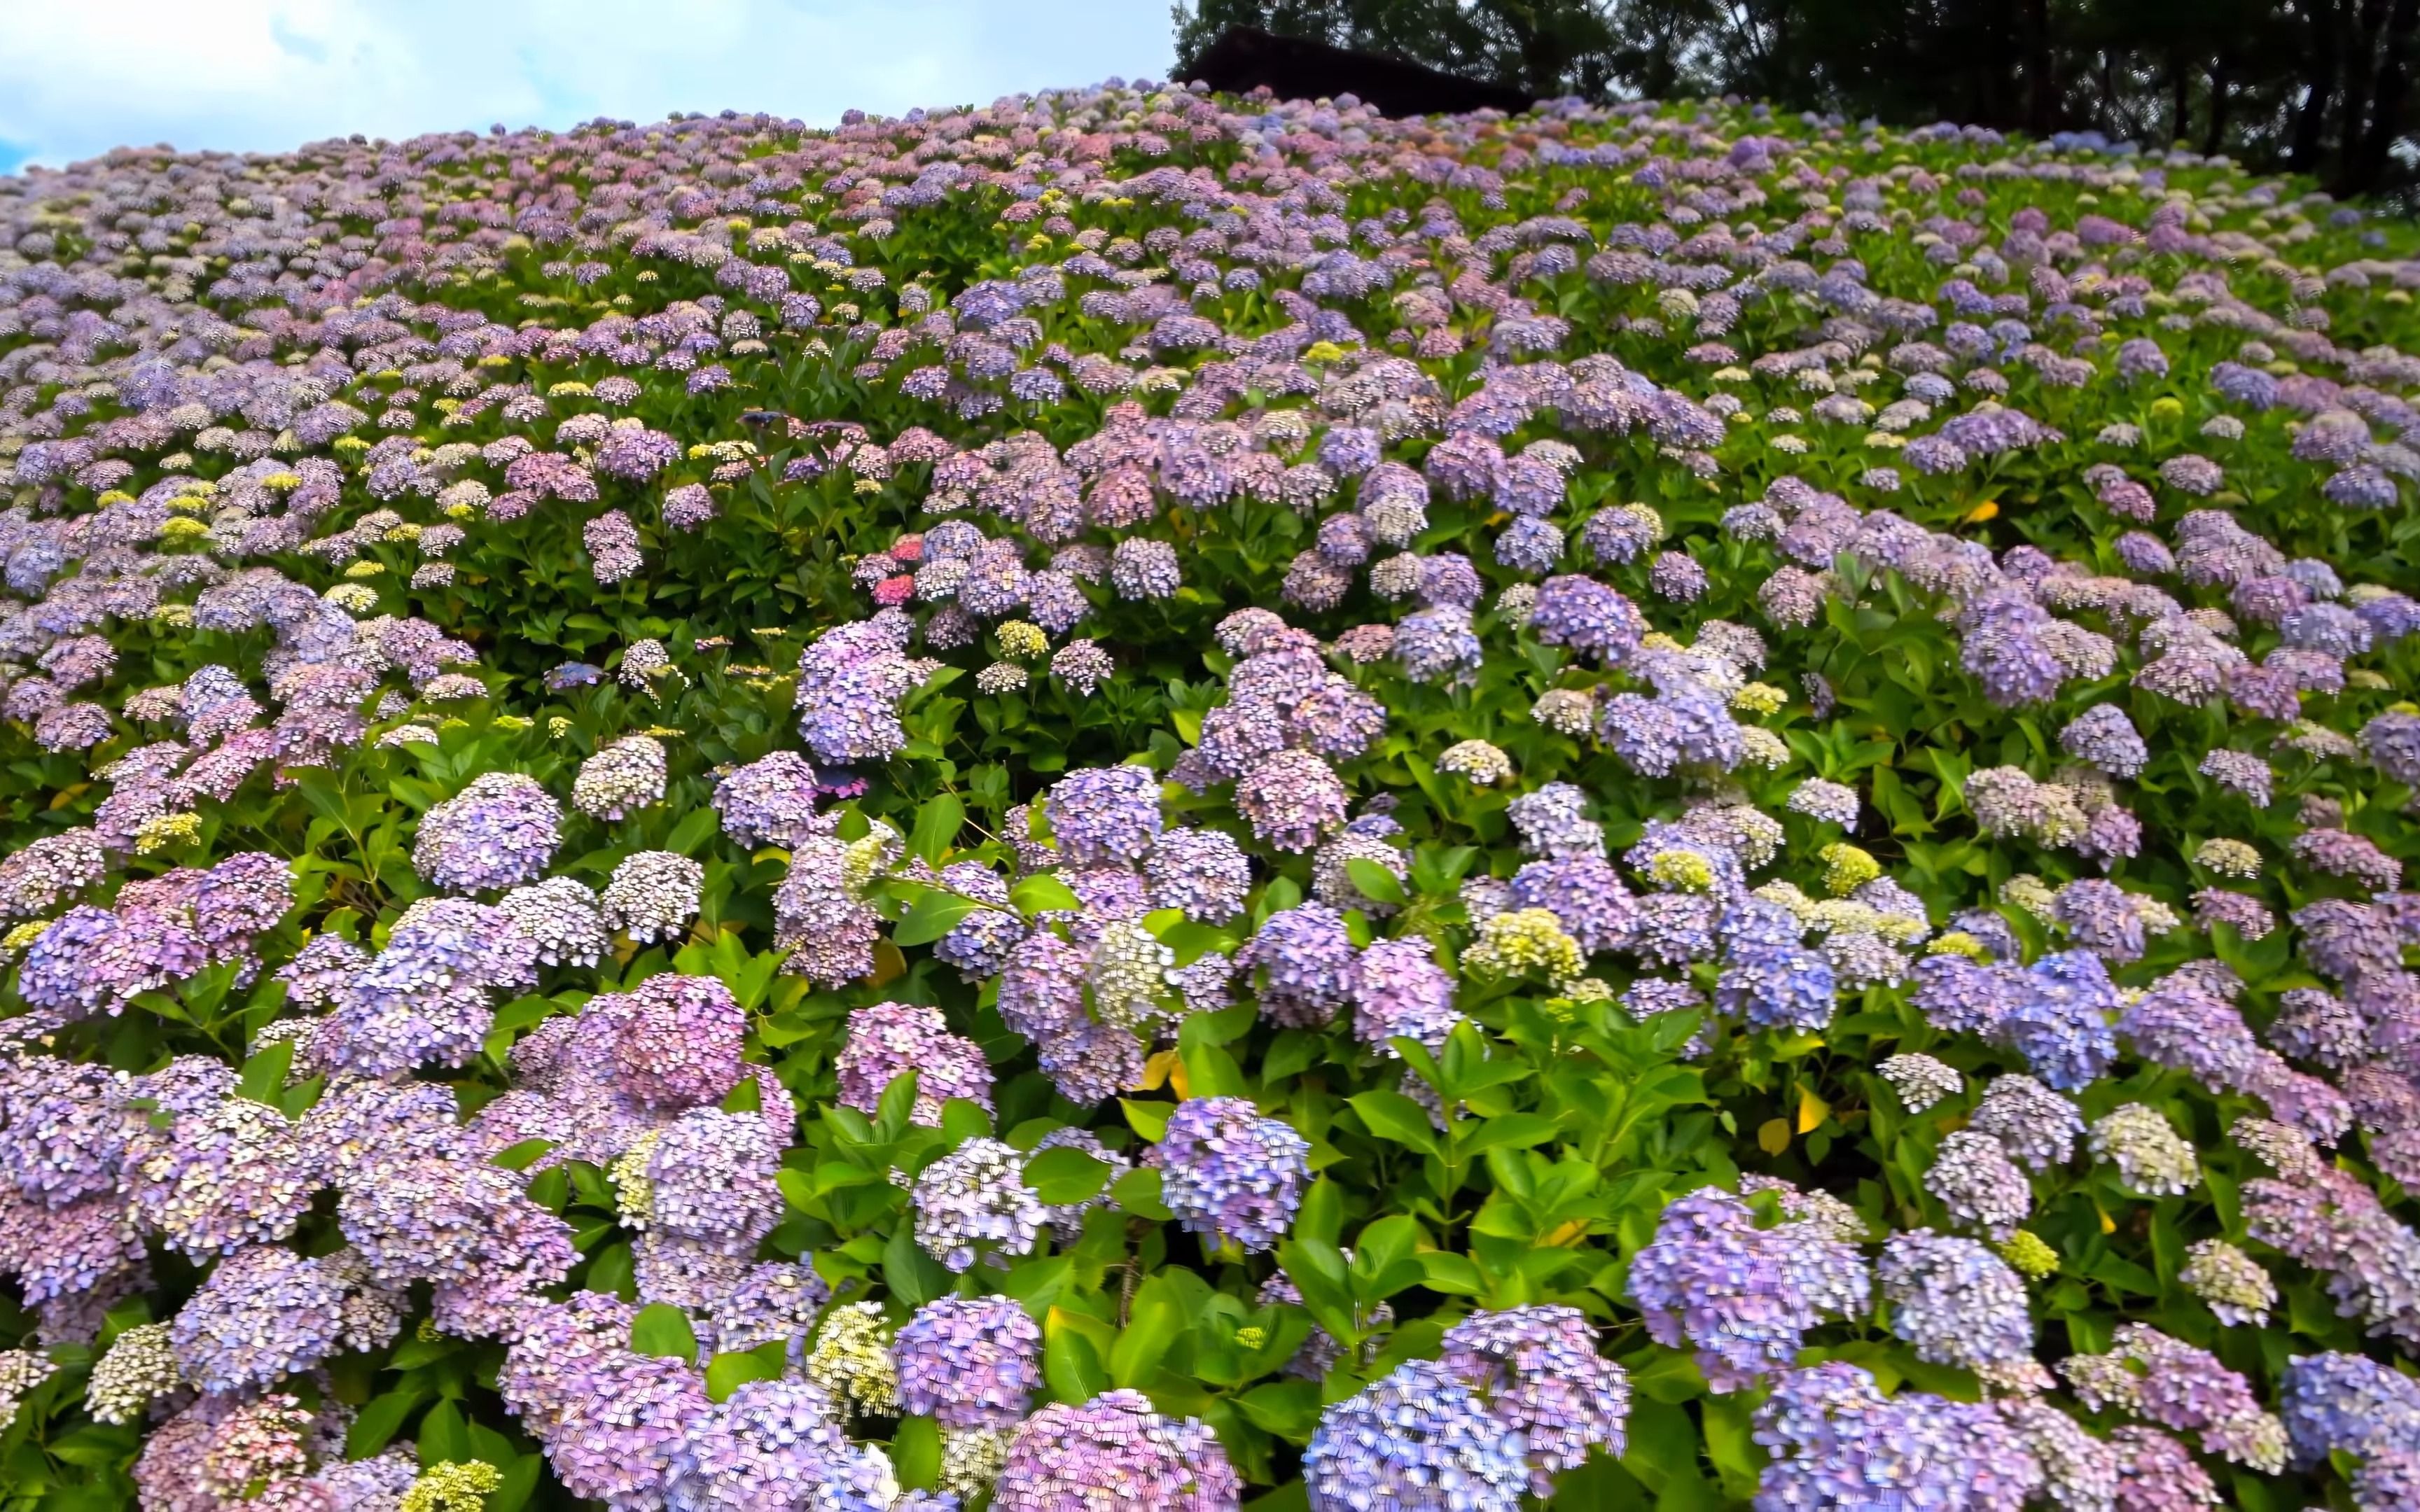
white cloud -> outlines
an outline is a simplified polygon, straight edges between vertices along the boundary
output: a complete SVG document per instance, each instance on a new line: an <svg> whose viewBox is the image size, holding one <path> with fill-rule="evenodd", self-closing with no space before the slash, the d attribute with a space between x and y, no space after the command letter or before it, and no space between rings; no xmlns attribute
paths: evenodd
<svg viewBox="0 0 2420 1512"><path fill-rule="evenodd" d="M1171 65L1171 23L1162 0L19 0L0 5L0 149L54 165L126 145L165 141L184 149L275 150L349 132L399 138L426 131L535 124L559 128L600 115L647 121L672 111L762 110L826 125L849 107L883 112L987 100L1012 91L1091 83L1110 75L1161 77Z"/></svg>

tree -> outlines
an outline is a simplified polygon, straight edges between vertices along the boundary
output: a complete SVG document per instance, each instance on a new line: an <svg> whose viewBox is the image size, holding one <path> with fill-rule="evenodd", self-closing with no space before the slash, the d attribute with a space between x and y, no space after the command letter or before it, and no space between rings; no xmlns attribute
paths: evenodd
<svg viewBox="0 0 2420 1512"><path fill-rule="evenodd" d="M2420 0L1193 0L1174 11L1179 57L1191 57L1229 25L1243 24L1394 56L1550 96L1745 94L1786 107L1909 124L1942 119L2034 133L2091 131L2147 148L2231 153L2256 168L2293 168L2341 193L2396 192L2412 185L2420 157L2412 148L2414 73L2420 59Z"/></svg>

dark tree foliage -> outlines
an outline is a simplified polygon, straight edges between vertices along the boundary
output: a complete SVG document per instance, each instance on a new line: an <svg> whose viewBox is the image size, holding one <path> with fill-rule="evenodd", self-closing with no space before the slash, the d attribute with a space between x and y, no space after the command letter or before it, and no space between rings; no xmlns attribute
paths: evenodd
<svg viewBox="0 0 2420 1512"><path fill-rule="evenodd" d="M1177 57L1191 60L1227 27L1241 24L1402 58L1549 95L1739 93L1798 108L1911 124L1941 118L2031 132L2100 131L2114 139L2232 154L2254 166L2306 173L2336 192L2413 193L2420 173L2412 80L2420 0L1194 0L1175 7Z"/></svg>

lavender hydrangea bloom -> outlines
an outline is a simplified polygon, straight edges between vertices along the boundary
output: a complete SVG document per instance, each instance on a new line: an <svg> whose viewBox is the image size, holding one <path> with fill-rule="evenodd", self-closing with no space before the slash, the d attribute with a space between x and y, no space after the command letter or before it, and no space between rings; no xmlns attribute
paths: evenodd
<svg viewBox="0 0 2420 1512"><path fill-rule="evenodd" d="M1490 1414L1522 1435L1530 1468L1531 1489L1539 1496L1551 1495L1555 1475L1583 1463L1593 1446L1618 1457L1622 1451L1630 1400L1627 1378L1621 1367L1597 1354L1595 1334L1576 1307L1533 1304L1497 1312L1477 1311L1444 1335L1441 1363L1481 1397Z"/></svg>
<svg viewBox="0 0 2420 1512"><path fill-rule="evenodd" d="M1978 1242L1920 1229L1892 1237L1885 1244L1876 1273L1891 1308L1893 1332L1913 1344L1919 1358L1985 1371L2031 1359L2033 1329L2023 1282L2008 1265Z"/></svg>
<svg viewBox="0 0 2420 1512"><path fill-rule="evenodd" d="M1162 829L1157 778L1146 767L1125 765L1078 770L1064 777L1046 793L1042 806L1061 853L1077 865L1138 863L1147 856Z"/></svg>
<svg viewBox="0 0 2420 1512"><path fill-rule="evenodd" d="M1272 914L1236 954L1236 964L1243 971L1259 973L1263 1011L1276 1023L1297 1027L1319 1027L1330 1021L1337 1010L1352 999L1354 951L1342 916L1326 904L1314 902Z"/></svg>
<svg viewBox="0 0 2420 1512"><path fill-rule="evenodd" d="M184 1379L209 1392L230 1392L272 1385L287 1374L307 1369L336 1350L345 1330L346 1288L340 1276L282 1246L263 1244L240 1250L224 1258L172 1321L170 1337Z"/></svg>
<svg viewBox="0 0 2420 1512"><path fill-rule="evenodd" d="M896 1334L892 1347L903 1411L936 1415L945 1429L1012 1428L1024 1419L1034 1393L1041 1388L1041 1330L1016 1303L998 1296L983 1298L942 1298L923 1307Z"/></svg>
<svg viewBox="0 0 2420 1512"><path fill-rule="evenodd" d="M1016 1429L992 1498L997 1512L1067 1512L1071 1509L1115 1505L1145 1512L1236 1512L1242 1486L1216 1436L1198 1420L1162 1418L1140 1393L1121 1389L1100 1395L1080 1405L1050 1403Z"/></svg>
<svg viewBox="0 0 2420 1512"><path fill-rule="evenodd" d="M29 945L18 979L19 993L29 1004L73 1018L102 1011L115 1015L140 994L163 988L202 969L209 958L208 947L187 925L163 912L119 913L80 904L42 930Z"/></svg>
<svg viewBox="0 0 2420 1512"><path fill-rule="evenodd" d="M912 1071L917 1078L912 1116L916 1122L938 1128L945 1101L960 1097L990 1108L993 1075L978 1044L950 1032L939 1010L929 1006L883 1003L854 1011L849 1018L847 1038L836 1063L841 1103L874 1114L885 1089L896 1078Z"/></svg>
<svg viewBox="0 0 2420 1512"><path fill-rule="evenodd" d="M1047 1213L1023 1179L1024 1158L1015 1149L996 1139L975 1138L923 1169L912 1189L916 1242L951 1270L964 1273L980 1261L1004 1267L1008 1257L1031 1253Z"/></svg>
<svg viewBox="0 0 2420 1512"><path fill-rule="evenodd" d="M1369 1512L1395 1506L1451 1506L1472 1512L1516 1512L1530 1483L1527 1445L1519 1427L1491 1413L1445 1364L1413 1360L1326 1412L1304 1455L1304 1473L1313 1512Z"/></svg>
<svg viewBox="0 0 2420 1512"><path fill-rule="evenodd" d="M1272 1249L1291 1226L1308 1179L1309 1142L1285 1122L1261 1116L1251 1103L1238 1097L1192 1098L1177 1105L1153 1155L1162 1173L1162 1199L1187 1230L1251 1250Z"/></svg>
<svg viewBox="0 0 2420 1512"><path fill-rule="evenodd" d="M2071 951L2046 955L2019 979L2019 989L1996 1026L1996 1032L2027 1060L2036 1076L2050 1088L2065 1091L2077 1090L2100 1076L2115 1059L2117 1045L2111 1017L2118 1005L2117 991L2099 959L2086 952Z"/></svg>
<svg viewBox="0 0 2420 1512"><path fill-rule="evenodd" d="M1667 1206L1653 1240L1634 1259L1629 1283L1652 1337L1669 1348L1691 1345L1713 1390L1738 1391L1793 1363L1805 1336L1827 1316L1861 1314L1868 1304L1871 1279L1856 1251L1805 1219L1761 1228L1748 1204L1730 1193L1708 1186Z"/></svg>
<svg viewBox="0 0 2420 1512"><path fill-rule="evenodd" d="M2148 748L2122 709L2114 704L2096 704L2070 723L2059 733L2060 747L2071 755L2088 763L2113 778L2131 779L2139 774L2149 760Z"/></svg>
<svg viewBox="0 0 2420 1512"><path fill-rule="evenodd" d="M1432 948L1418 937L1377 941L1353 958L1349 970L1350 992L1356 1007L1355 1032L1358 1039L1390 1056L1397 1054L1388 1041L1400 1036L1416 1040L1434 1051L1441 1048L1450 1031L1464 1019L1453 1004L1453 978L1435 963Z"/></svg>
<svg viewBox="0 0 2420 1512"><path fill-rule="evenodd" d="M1786 1375L1757 1414L1756 1441L1777 1452L1762 1476L1757 1505L1776 1508L1856 1504L1989 1508L1993 1512L2012 1512L2043 1482L2043 1469L2018 1434L1993 1406L1950 1402L1917 1392L1885 1399L1867 1370L1836 1361Z"/></svg>
<svg viewBox="0 0 2420 1512"><path fill-rule="evenodd" d="M718 782L712 800L727 834L743 845L777 845L792 848L811 837L826 832L832 821L817 813L815 775L810 764L796 752L775 751L757 761L733 769Z"/></svg>
<svg viewBox="0 0 2420 1512"><path fill-rule="evenodd" d="M2086 1129L2081 1115L2073 1103L2028 1075L2009 1074L1994 1078L1987 1087L1970 1123L1975 1132L1993 1137L2009 1157L2040 1172L2068 1163Z"/></svg>
<svg viewBox="0 0 2420 1512"><path fill-rule="evenodd" d="M414 868L431 884L450 891L483 891L520 886L541 878L560 842L561 809L533 779L514 773L489 773L473 779L457 796L435 805L422 816L413 852Z"/></svg>
<svg viewBox="0 0 2420 1512"><path fill-rule="evenodd" d="M1153 846L1145 866L1155 907L1179 909L1196 923L1227 924L1242 913L1250 883L1249 859L1232 836L1218 830L1178 828L1162 833Z"/></svg>
<svg viewBox="0 0 2420 1512"><path fill-rule="evenodd" d="M1635 607L1620 593L1582 575L1547 578L1540 586L1528 621L1543 643L1567 646L1607 666L1619 666L1636 653L1646 625Z"/></svg>
<svg viewBox="0 0 2420 1512"><path fill-rule="evenodd" d="M500 911L458 899L425 899L410 907L391 931L386 948L341 989L314 1050L331 1062L373 1075L407 1072L427 1062L458 1065L477 1053L494 1019L489 993L535 985L535 943L512 926Z"/></svg>
<svg viewBox="0 0 2420 1512"><path fill-rule="evenodd" d="M831 1458L847 1444L835 1405L822 1389L803 1380L749 1381L685 1425L683 1437L668 1455L662 1498L670 1512L750 1512L797 1506L831 1474Z"/></svg>

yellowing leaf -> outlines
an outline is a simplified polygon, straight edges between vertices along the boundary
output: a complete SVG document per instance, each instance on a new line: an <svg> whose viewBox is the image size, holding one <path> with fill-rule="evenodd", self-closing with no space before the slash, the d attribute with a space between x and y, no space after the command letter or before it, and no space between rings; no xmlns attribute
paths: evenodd
<svg viewBox="0 0 2420 1512"><path fill-rule="evenodd" d="M1760 1127L1757 1137L1760 1146L1768 1155L1780 1155L1787 1148L1791 1137L1788 1121L1779 1118L1767 1121Z"/></svg>
<svg viewBox="0 0 2420 1512"><path fill-rule="evenodd" d="M1819 1126L1831 1111L1828 1103L1803 1085L1797 1117L1797 1132L1803 1134L1809 1133Z"/></svg>
<svg viewBox="0 0 2420 1512"><path fill-rule="evenodd" d="M876 969L871 984L879 987L904 975L907 970L907 963L899 948L888 938L877 941L875 949Z"/></svg>
<svg viewBox="0 0 2420 1512"><path fill-rule="evenodd" d="M1577 1244L1585 1238L1588 1228L1586 1222L1581 1220L1569 1220L1558 1227L1544 1237L1544 1242L1547 1246L1567 1247Z"/></svg>
<svg viewBox="0 0 2420 1512"><path fill-rule="evenodd" d="M1181 1068L1180 1053L1173 1049L1155 1053L1146 1059L1141 1079L1137 1085L1137 1089L1155 1090L1167 1084L1171 1072Z"/></svg>
<svg viewBox="0 0 2420 1512"><path fill-rule="evenodd" d="M1996 501L1985 501L1969 511L1962 518L1963 522L1971 524L1985 522L1996 518L2000 511Z"/></svg>
<svg viewBox="0 0 2420 1512"><path fill-rule="evenodd" d="M54 810L69 805L90 789L92 783L85 782L70 785L58 792L48 806L50 810Z"/></svg>

